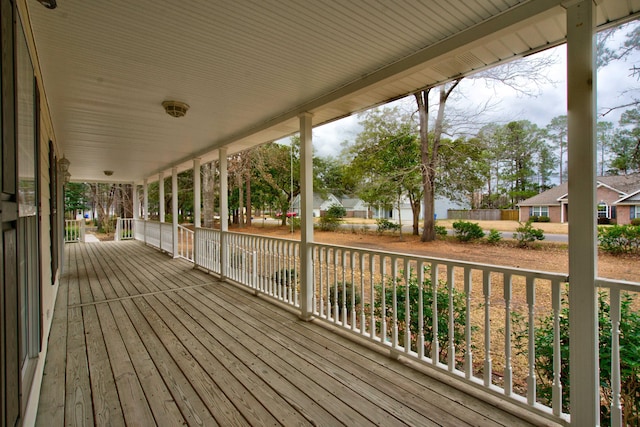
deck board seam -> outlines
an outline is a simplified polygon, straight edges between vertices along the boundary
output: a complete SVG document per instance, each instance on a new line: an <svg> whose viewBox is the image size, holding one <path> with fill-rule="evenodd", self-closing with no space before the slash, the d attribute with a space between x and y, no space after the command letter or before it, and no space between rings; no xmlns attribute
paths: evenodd
<svg viewBox="0 0 640 427"><path fill-rule="evenodd" d="M127 296L103 300L70 305L66 308L69 310L75 308L80 308L90 306L94 306L100 304L105 304L127 300L169 293L184 290L203 287L218 283L217 281L212 283L198 284L181 288L169 289L150 292L142 294L131 295Z"/></svg>

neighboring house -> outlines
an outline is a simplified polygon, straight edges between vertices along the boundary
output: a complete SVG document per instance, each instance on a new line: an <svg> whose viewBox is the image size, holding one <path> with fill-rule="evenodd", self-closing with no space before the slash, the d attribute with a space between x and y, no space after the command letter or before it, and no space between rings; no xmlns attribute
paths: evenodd
<svg viewBox="0 0 640 427"><path fill-rule="evenodd" d="M449 209L453 210L470 209L470 203L463 203L455 201L443 196L437 196L434 202L434 207L435 215L436 219L447 219ZM422 219L422 212L421 217Z"/></svg>
<svg viewBox="0 0 640 427"><path fill-rule="evenodd" d="M598 218L614 220L619 224L628 224L632 219L640 217L640 173L622 176L605 176L597 178L596 200L598 205L593 208ZM562 184L523 201L518 204L519 210L519 220L523 222L534 216L548 216L551 222L563 223L568 221L569 202L568 197L568 186L566 182Z"/></svg>
<svg viewBox="0 0 640 427"><path fill-rule="evenodd" d="M332 205L336 205L343 206L340 200L334 195L330 193L325 197L323 197L317 193L313 193L313 217L320 217L322 213L326 212ZM299 195L294 198L292 205L292 211L300 214L300 197Z"/></svg>
<svg viewBox="0 0 640 427"><path fill-rule="evenodd" d="M361 199L357 198L341 197L340 201L342 205L346 211L346 217L351 218L368 218L372 215L370 215L369 205Z"/></svg>

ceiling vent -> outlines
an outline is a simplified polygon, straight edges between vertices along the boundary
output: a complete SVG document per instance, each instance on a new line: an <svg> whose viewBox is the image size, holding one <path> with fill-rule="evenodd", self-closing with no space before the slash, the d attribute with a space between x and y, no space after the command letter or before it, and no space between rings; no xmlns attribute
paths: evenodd
<svg viewBox="0 0 640 427"><path fill-rule="evenodd" d="M184 116L189 109L189 105L185 103L177 101L164 101L162 104L167 114L173 117L179 118Z"/></svg>

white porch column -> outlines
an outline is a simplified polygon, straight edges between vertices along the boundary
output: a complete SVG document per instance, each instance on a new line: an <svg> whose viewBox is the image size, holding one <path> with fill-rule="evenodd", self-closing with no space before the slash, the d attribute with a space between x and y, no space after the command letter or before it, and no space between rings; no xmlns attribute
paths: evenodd
<svg viewBox="0 0 640 427"><path fill-rule="evenodd" d="M221 278L224 279L227 277L228 255L226 234L228 231L228 174L227 151L226 147L219 150L219 162L220 184L220 223L221 227L220 246Z"/></svg>
<svg viewBox="0 0 640 427"><path fill-rule="evenodd" d="M194 224L195 228L201 227L201 171L200 158L193 159L193 172L194 194Z"/></svg>
<svg viewBox="0 0 640 427"><path fill-rule="evenodd" d="M133 214L133 218L136 220L140 218L140 208L139 199L138 186L136 183L132 183L132 192Z"/></svg>
<svg viewBox="0 0 640 427"><path fill-rule="evenodd" d="M172 238L173 242L172 249L173 258L178 258L178 182L177 169L175 166L172 170L172 234Z"/></svg>
<svg viewBox="0 0 640 427"><path fill-rule="evenodd" d="M165 203L164 180L164 172L160 172L159 175L158 179L159 189L159 221L162 223L166 222L165 221Z"/></svg>
<svg viewBox="0 0 640 427"><path fill-rule="evenodd" d="M599 426L599 402L598 323L595 279L597 275L596 192L596 79L594 30L596 10L592 0L581 0L569 3L567 10L568 165L568 182L571 207L569 213L569 260L570 342L571 424L578 426Z"/></svg>
<svg viewBox="0 0 640 427"><path fill-rule="evenodd" d="M304 113L299 116L300 122L300 168L301 190L300 198L301 218L300 266L301 294L300 306L301 310L300 317L304 320L311 320L313 312L312 300L313 292L313 266L312 262L313 250L312 244L314 240L313 231L313 172L312 157L313 153L312 140L312 114L308 113Z"/></svg>
<svg viewBox="0 0 640 427"><path fill-rule="evenodd" d="M144 178L143 185L143 216L145 221L149 220L149 216L148 209L149 211L148 194L148 180Z"/></svg>

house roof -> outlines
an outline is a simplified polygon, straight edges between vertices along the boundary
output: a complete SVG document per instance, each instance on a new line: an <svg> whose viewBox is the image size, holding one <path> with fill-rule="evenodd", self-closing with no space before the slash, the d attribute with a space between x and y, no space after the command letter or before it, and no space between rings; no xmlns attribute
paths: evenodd
<svg viewBox="0 0 640 427"><path fill-rule="evenodd" d="M617 192L622 196L626 196L640 189L640 174L628 174L630 175L610 176L605 176L597 177L598 186L606 186ZM568 188L568 182L564 183L550 189L523 201L517 204L520 206L547 206L560 205L560 199L567 200Z"/></svg>
<svg viewBox="0 0 640 427"><path fill-rule="evenodd" d="M640 204L640 187L638 190L630 194L626 195L620 199L615 202L615 204L619 204L624 205L629 204L633 205Z"/></svg>
<svg viewBox="0 0 640 427"><path fill-rule="evenodd" d="M352 198L344 197L340 199L340 200L343 206L347 209L351 209L355 208L359 204L364 203L361 199L357 198Z"/></svg>
<svg viewBox="0 0 640 427"><path fill-rule="evenodd" d="M164 2L149 0L82 1L60 0L56 9L50 11L35 1L17 0L31 50L44 105L49 109L51 120L45 123L58 147L70 162L71 180L106 180L103 170L115 171L108 181L132 182L155 181L158 173L191 169L195 157L203 163L218 158L217 149L225 147L230 154L298 132L300 113L311 113L316 126L428 87L561 44L566 40L566 11L563 0L521 0L381 1L300 0ZM640 10L638 1L602 0L597 2L597 25L601 28L634 18ZM184 102L191 106L185 117L175 119L166 114L161 104L165 99Z"/></svg>

